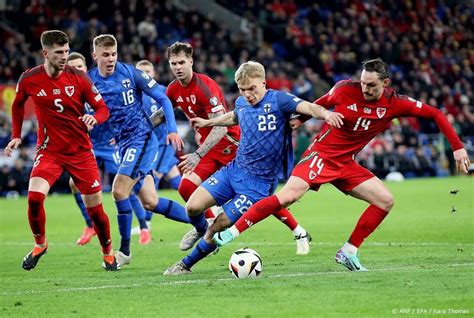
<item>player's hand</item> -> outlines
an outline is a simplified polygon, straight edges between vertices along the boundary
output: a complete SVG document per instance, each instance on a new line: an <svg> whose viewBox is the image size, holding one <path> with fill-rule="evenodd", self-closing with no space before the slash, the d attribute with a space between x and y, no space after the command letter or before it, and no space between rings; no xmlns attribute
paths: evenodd
<svg viewBox="0 0 474 318"><path fill-rule="evenodd" d="M183 161L177 166L183 171L184 174L193 172L193 171L198 164L201 158L196 152L192 152L194 153L187 154L180 157Z"/></svg>
<svg viewBox="0 0 474 318"><path fill-rule="evenodd" d="M454 158L456 162L457 171L460 172L468 173L470 165L471 165L469 157L465 149L463 148L453 152Z"/></svg>
<svg viewBox="0 0 474 318"><path fill-rule="evenodd" d="M184 146L184 143L180 136L176 133L169 133L167 136L167 145L172 144L174 148L176 151L180 151Z"/></svg>
<svg viewBox="0 0 474 318"><path fill-rule="evenodd" d="M302 122L300 119L296 118L292 119L290 119L289 124L291 129L295 130L299 128L300 126L301 128Z"/></svg>
<svg viewBox="0 0 474 318"><path fill-rule="evenodd" d="M201 128L210 126L209 125L209 120L203 118L197 117L193 117L195 118L190 118L190 123L192 127L196 129L197 128Z"/></svg>
<svg viewBox="0 0 474 318"><path fill-rule="evenodd" d="M339 128L343 125L343 121L344 115L341 114L341 113L329 111L328 112L325 116L325 120L330 126L334 127Z"/></svg>
<svg viewBox="0 0 474 318"><path fill-rule="evenodd" d="M85 115L78 118L83 121L86 126L89 132L90 131L91 131L96 124L97 124L97 120L96 119L93 115L88 114L85 114Z"/></svg>
<svg viewBox="0 0 474 318"><path fill-rule="evenodd" d="M12 157L11 156L13 152L13 149L17 149L18 147L21 143L21 138L14 138L8 143L4 150L4 152L8 157Z"/></svg>

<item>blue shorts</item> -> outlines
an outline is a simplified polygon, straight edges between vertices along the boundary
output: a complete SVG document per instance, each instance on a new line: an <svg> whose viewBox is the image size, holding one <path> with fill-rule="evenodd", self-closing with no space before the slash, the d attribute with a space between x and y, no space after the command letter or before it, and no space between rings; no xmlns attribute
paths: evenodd
<svg viewBox="0 0 474 318"><path fill-rule="evenodd" d="M254 177L244 173L237 167L233 160L231 163L218 171L201 184L211 195L215 200L220 207L221 205L232 224L236 222L253 204L260 200L273 194L278 184L277 179L273 182Z"/></svg>
<svg viewBox="0 0 474 318"><path fill-rule="evenodd" d="M158 147L158 156L155 171L160 173L164 175L167 175L170 170L176 165L177 165L179 161L177 157L176 158L176 153L174 148L172 145L160 144Z"/></svg>
<svg viewBox="0 0 474 318"><path fill-rule="evenodd" d="M94 148L93 150L96 160L98 167L103 170L107 173L116 174L120 163L120 157L118 149L111 147L106 149L104 148Z"/></svg>
<svg viewBox="0 0 474 318"><path fill-rule="evenodd" d="M133 179L145 177L148 174L152 174L152 170L156 165L158 145L156 137L153 133L149 133L148 138L143 138L130 141L125 144L120 146L119 150L121 161L117 174L127 175Z"/></svg>

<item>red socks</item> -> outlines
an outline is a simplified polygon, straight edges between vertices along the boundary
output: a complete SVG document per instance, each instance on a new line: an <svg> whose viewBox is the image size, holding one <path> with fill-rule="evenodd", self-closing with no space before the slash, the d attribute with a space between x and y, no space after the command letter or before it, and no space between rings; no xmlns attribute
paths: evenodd
<svg viewBox="0 0 474 318"><path fill-rule="evenodd" d="M198 185L195 185L192 181L188 180L190 179L182 178L178 188L178 191L185 202L187 202L192 194L198 187ZM212 209L207 209L205 212L205 217L206 219L211 218L215 218L215 216L211 210Z"/></svg>
<svg viewBox="0 0 474 318"><path fill-rule="evenodd" d="M274 213L273 214L273 215L286 225L292 231L297 227L298 223L290 212L285 208L283 208L278 211Z"/></svg>
<svg viewBox="0 0 474 318"><path fill-rule="evenodd" d="M103 254L105 255L110 253L112 249L112 243L110 235L110 226L109 219L103 208L102 204L92 207L86 208L89 215L93 222L94 229L97 234L99 240L101 245Z"/></svg>
<svg viewBox="0 0 474 318"><path fill-rule="evenodd" d="M350 237L349 242L350 243L358 248L360 247L364 240L366 238L377 228L388 214L388 212L374 205L370 205L364 212L361 216L357 224Z"/></svg>
<svg viewBox="0 0 474 318"><path fill-rule="evenodd" d="M37 245L43 245L45 242L45 230L46 216L44 207L45 195L40 192L28 191L28 217L30 225L35 241Z"/></svg>
<svg viewBox="0 0 474 318"><path fill-rule="evenodd" d="M241 233L247 229L251 226L259 222L267 217L272 214L275 214L283 209L278 199L275 195L271 196L263 199L254 204L249 210L240 217L234 225L240 233Z"/></svg>

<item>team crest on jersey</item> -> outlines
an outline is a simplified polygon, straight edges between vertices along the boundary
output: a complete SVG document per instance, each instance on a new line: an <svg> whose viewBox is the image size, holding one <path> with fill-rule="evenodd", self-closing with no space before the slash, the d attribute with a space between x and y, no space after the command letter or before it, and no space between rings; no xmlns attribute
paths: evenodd
<svg viewBox="0 0 474 318"><path fill-rule="evenodd" d="M265 104L264 103L263 109L265 113L269 113L271 109L271 104L269 103Z"/></svg>
<svg viewBox="0 0 474 318"><path fill-rule="evenodd" d="M317 173L311 170L310 170L309 174L309 178L310 180L314 180L317 176Z"/></svg>
<svg viewBox="0 0 474 318"><path fill-rule="evenodd" d="M212 106L217 106L219 102L218 98L214 96L210 98L209 101Z"/></svg>
<svg viewBox="0 0 474 318"><path fill-rule="evenodd" d="M194 95L190 95L191 101L193 104L196 104L196 96Z"/></svg>
<svg viewBox="0 0 474 318"><path fill-rule="evenodd" d="M131 83L130 79L124 79L123 81L122 79L122 84L125 88L129 88L131 84Z"/></svg>
<svg viewBox="0 0 474 318"><path fill-rule="evenodd" d="M75 90L74 86L65 86L65 92L69 97L73 97L71 96L73 95Z"/></svg>
<svg viewBox="0 0 474 318"><path fill-rule="evenodd" d="M382 107L377 107L376 112L377 116L380 118L382 118L385 114L387 109Z"/></svg>
<svg viewBox="0 0 474 318"><path fill-rule="evenodd" d="M222 152L222 154L223 154L227 155L231 153L231 151L230 147L226 147Z"/></svg>

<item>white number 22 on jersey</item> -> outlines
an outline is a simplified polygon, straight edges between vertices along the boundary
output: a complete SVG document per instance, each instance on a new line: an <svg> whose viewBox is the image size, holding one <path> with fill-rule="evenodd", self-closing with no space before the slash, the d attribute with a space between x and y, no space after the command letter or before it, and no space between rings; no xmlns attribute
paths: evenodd
<svg viewBox="0 0 474 318"><path fill-rule="evenodd" d="M271 114L267 114L269 115L259 115L258 118L259 122L258 123L258 130L261 131L271 131L276 130L276 119L275 115Z"/></svg>

